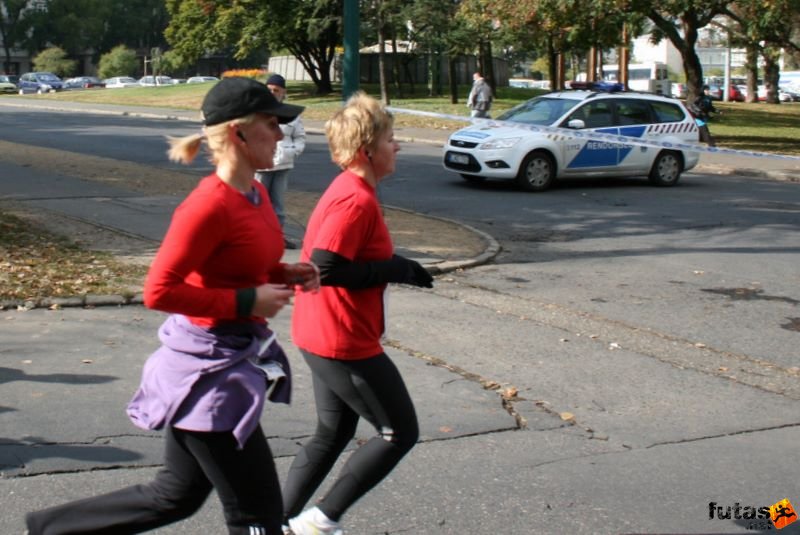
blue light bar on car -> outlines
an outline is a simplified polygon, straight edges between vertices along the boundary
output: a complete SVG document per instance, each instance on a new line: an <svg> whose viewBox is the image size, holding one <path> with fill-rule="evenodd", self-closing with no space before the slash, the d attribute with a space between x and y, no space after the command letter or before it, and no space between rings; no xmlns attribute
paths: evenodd
<svg viewBox="0 0 800 535"><path fill-rule="evenodd" d="M624 91L624 85L618 82L598 81L593 82L575 81L570 81L570 89L577 89L590 90L602 92L615 92Z"/></svg>

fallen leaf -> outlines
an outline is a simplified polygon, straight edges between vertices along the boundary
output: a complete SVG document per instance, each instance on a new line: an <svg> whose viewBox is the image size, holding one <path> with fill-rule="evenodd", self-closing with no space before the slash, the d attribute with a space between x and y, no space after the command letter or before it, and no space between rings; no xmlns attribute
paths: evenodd
<svg viewBox="0 0 800 535"><path fill-rule="evenodd" d="M562 420L567 422L574 423L575 421L575 416L573 413L567 412L561 412L559 415Z"/></svg>

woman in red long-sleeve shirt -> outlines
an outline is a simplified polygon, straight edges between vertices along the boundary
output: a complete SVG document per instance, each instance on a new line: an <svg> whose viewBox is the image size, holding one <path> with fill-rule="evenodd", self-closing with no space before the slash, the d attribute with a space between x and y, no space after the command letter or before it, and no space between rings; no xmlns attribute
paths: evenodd
<svg viewBox="0 0 800 535"><path fill-rule="evenodd" d="M292 322L292 337L311 370L318 420L314 436L306 442L292 464L284 488L285 517L295 535L342 534L340 519L348 508L386 476L418 440L418 426L414 406L398 370L384 352L380 342L385 323L384 301L388 283L402 283L431 288L433 279L418 262L396 255L376 194L377 184L394 171L399 146L393 136L393 116L374 99L359 91L327 122L326 129L332 160L344 169L326 190L311 215L304 238L301 259L310 260L321 269L320 292L299 294L295 301ZM302 510L354 435L360 417L374 425L377 435L353 452L330 489L314 508Z"/></svg>
<svg viewBox="0 0 800 535"><path fill-rule="evenodd" d="M264 320L273 317L287 304L295 289L316 290L320 284L317 270L311 263L281 264L284 246L283 234L263 186L254 179L255 170L271 167L277 142L283 137L278 124L295 119L304 108L279 103L264 85L246 78L226 78L211 89L203 101L204 133L171 140L170 159L188 163L194 159L203 140L208 144L216 171L203 179L176 210L169 229L148 274L145 286L145 305L171 314L158 332L162 345L145 363L141 384L127 410L136 425L149 429L165 429L165 465L152 482L28 514L26 520L31 535L53 535L71 533L140 533L186 518L200 508L212 489L216 489L223 506L229 535L281 535L282 505L280 488L272 456L259 422L269 382L275 383L269 398L288 401L290 372L285 356Z"/></svg>

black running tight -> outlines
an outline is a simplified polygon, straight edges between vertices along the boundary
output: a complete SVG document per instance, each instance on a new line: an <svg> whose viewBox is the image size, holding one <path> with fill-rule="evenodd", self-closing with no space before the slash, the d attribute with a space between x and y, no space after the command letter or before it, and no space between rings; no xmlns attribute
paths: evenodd
<svg viewBox="0 0 800 535"><path fill-rule="evenodd" d="M165 464L151 483L133 486L114 492L73 502L28 514L26 520L31 535L91 534L118 535L141 533L188 517L200 508L214 487L222 503L229 535L281 535L282 506L278 478L268 444L259 425L242 449L238 451L236 441L231 432L197 432L167 429ZM219 533L219 529L209 526L207 531Z"/></svg>
<svg viewBox="0 0 800 535"><path fill-rule="evenodd" d="M352 453L332 486L318 506L330 519L337 521L349 507L383 479L415 444L419 435L418 425L414 407L400 373L385 353L362 360L348 361L323 358L301 350L311 370L318 421L316 432L297 455L290 469L283 493L285 514L287 519L299 514L322 482L345 447L354 436L359 418L364 417L379 433Z"/></svg>

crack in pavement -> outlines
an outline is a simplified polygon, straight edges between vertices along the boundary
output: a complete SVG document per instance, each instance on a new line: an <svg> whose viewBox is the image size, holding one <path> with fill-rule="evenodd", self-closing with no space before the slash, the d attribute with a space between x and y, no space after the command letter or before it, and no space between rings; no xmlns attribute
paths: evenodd
<svg viewBox="0 0 800 535"><path fill-rule="evenodd" d="M387 339L383 342L388 346L406 353L410 356L424 361L434 366L445 369L460 376L465 380L476 383L484 389L496 392L500 398L501 406L514 420L518 430L527 429L527 421L516 409L514 405L515 401L523 399L517 397L518 389L512 385L508 384L503 389L503 385L493 380L484 378L478 374L468 371L458 366L450 364L442 359L405 346L397 340ZM559 414L537 403L536 406L549 414ZM488 434L495 431L467 434L458 437Z"/></svg>

